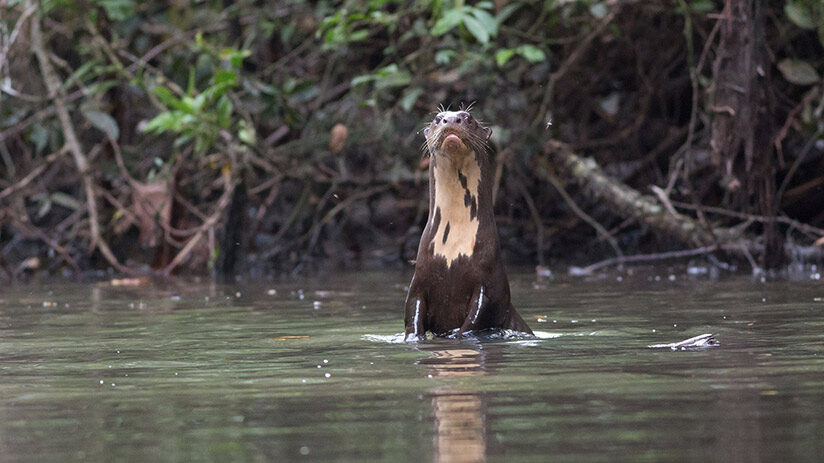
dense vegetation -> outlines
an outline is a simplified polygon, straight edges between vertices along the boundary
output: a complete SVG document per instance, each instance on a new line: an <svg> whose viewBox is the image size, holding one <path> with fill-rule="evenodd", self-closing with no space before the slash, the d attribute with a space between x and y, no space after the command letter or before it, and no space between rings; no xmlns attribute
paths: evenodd
<svg viewBox="0 0 824 463"><path fill-rule="evenodd" d="M783 268L792 257L816 255L824 239L824 81L824 4L820 0L756 1L613 1L579 0L511 1L413 0L138 2L130 0L6 0L0 9L0 275L13 278L106 269L129 274L181 271L265 275L321 262L339 265L397 265L413 257L426 211L426 164L418 132L436 107L474 103L473 114L494 127L496 211L504 250L511 261L552 266L559 262L582 265L613 256L612 263L659 257L700 256L716 261L749 261L753 268Z"/></svg>

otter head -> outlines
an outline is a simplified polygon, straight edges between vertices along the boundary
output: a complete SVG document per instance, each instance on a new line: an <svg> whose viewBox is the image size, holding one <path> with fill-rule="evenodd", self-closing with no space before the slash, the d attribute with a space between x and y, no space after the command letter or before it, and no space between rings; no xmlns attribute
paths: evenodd
<svg viewBox="0 0 824 463"><path fill-rule="evenodd" d="M445 155L451 158L468 155L473 153L480 155L486 152L487 144L492 132L491 128L485 127L466 110L456 111L443 111L438 113L434 119L423 131L430 155Z"/></svg>

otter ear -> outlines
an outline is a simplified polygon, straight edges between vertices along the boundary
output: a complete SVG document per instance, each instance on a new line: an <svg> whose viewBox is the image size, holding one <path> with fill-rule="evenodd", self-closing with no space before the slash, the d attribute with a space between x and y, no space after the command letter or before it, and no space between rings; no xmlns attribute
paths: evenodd
<svg viewBox="0 0 824 463"><path fill-rule="evenodd" d="M488 141L490 138L492 134L492 129L488 127L485 129L486 133L486 140Z"/></svg>
<svg viewBox="0 0 824 463"><path fill-rule="evenodd" d="M427 137L429 136L430 129L429 127L425 127L423 131L424 136Z"/></svg>

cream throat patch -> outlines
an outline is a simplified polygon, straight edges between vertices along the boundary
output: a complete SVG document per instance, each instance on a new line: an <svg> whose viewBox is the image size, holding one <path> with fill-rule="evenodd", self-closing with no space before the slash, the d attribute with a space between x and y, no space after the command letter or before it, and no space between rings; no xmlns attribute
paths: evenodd
<svg viewBox="0 0 824 463"><path fill-rule="evenodd" d="M479 225L478 210L478 191L481 179L481 169L472 154L455 161L446 156L439 157L434 167L435 211L431 216L430 220L434 221L436 216L440 217L438 228L433 237L434 255L444 257L448 267L461 255L468 257L473 255Z"/></svg>

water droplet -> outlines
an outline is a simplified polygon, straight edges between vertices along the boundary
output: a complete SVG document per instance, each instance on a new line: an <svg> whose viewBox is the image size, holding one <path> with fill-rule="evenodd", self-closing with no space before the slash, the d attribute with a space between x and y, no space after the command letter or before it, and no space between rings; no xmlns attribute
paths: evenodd
<svg viewBox="0 0 824 463"><path fill-rule="evenodd" d="M307 455L310 453L310 449L306 446L302 446L299 451L300 454L303 455Z"/></svg>
<svg viewBox="0 0 824 463"><path fill-rule="evenodd" d="M323 359L323 363L326 364L330 363L329 362L328 359Z"/></svg>
<svg viewBox="0 0 824 463"><path fill-rule="evenodd" d="M327 378L330 378L331 376L331 374L329 373L325 373L325 375L323 375Z"/></svg>

